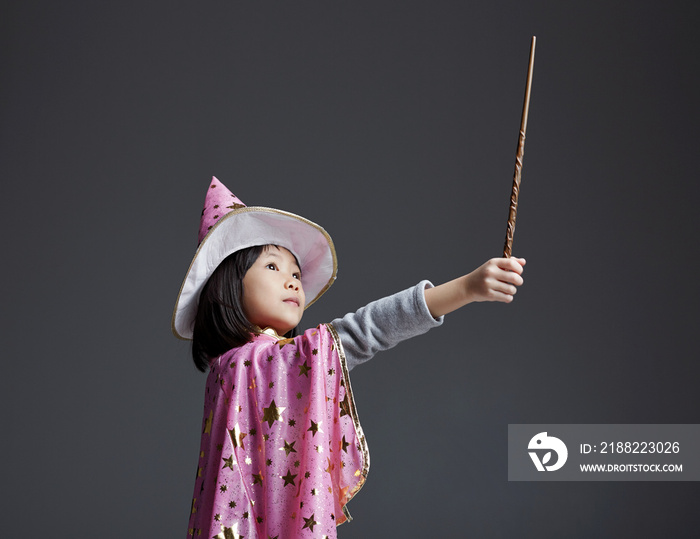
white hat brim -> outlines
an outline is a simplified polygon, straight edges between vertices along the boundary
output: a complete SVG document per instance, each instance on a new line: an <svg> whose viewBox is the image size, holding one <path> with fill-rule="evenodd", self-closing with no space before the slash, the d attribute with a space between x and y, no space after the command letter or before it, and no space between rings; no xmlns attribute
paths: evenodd
<svg viewBox="0 0 700 539"><path fill-rule="evenodd" d="M230 212L221 218L202 241L189 267L178 296L172 318L172 331L180 339L192 339L194 321L202 288L215 269L226 257L239 250L254 246L273 244L287 249L296 256L302 271L302 283L307 298L312 298L305 306L310 306L334 283L337 271L337 260L333 243L327 232L320 226L298 215L270 208L260 207L244 207Z"/></svg>

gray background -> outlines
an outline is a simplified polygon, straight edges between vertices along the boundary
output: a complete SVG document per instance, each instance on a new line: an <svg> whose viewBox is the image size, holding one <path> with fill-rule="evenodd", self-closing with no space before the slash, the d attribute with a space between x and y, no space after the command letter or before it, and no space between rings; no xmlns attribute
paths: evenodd
<svg viewBox="0 0 700 539"><path fill-rule="evenodd" d="M443 326L352 371L353 386L373 460L368 482L350 507L356 521L339 529L340 538L409 537L694 537L699 524L697 483L508 483L506 426L510 423L700 423L696 342L699 308L697 224L700 72L697 57L699 10L697 2L348 1L228 2L3 2L0 20L0 113L2 265L2 537L51 532L54 537L184 537L198 452L204 377L193 369L188 346L170 334L171 308L195 247L199 215L209 180L215 174L247 203L294 211L326 227L339 249L339 280L304 319L313 326L426 278L438 283L461 275L501 252L531 34L539 39L514 254L527 257L526 283L512 305L476 304L450 316Z"/></svg>

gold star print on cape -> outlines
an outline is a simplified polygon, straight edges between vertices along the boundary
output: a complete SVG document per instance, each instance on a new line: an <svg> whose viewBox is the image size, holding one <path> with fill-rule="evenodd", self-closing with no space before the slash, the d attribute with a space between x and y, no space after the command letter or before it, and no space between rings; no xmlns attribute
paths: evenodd
<svg viewBox="0 0 700 539"><path fill-rule="evenodd" d="M367 447L355 410L342 347L332 326L322 325L295 338L280 341L269 335L257 335L253 341L220 357L212 364L207 383L200 456L189 528L191 538L269 538L310 539L314 537L337 538L336 526L349 518L345 505L364 484L369 464Z"/></svg>

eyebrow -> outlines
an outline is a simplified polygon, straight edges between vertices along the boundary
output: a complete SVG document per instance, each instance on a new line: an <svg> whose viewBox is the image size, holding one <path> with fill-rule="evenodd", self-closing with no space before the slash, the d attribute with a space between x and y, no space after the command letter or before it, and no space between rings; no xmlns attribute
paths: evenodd
<svg viewBox="0 0 700 539"><path fill-rule="evenodd" d="M278 252L272 251L272 250L268 248L269 249L265 250L263 254L275 257L276 258L281 258L281 256Z"/></svg>
<svg viewBox="0 0 700 539"><path fill-rule="evenodd" d="M274 246L277 250L278 251L273 251L272 249L268 247L268 249L264 251L261 255L268 255L281 260L283 258L280 252L280 248L276 246ZM294 265L299 269L299 273L301 273L302 272L301 267L297 261L295 256L293 254L292 256L294 261Z"/></svg>

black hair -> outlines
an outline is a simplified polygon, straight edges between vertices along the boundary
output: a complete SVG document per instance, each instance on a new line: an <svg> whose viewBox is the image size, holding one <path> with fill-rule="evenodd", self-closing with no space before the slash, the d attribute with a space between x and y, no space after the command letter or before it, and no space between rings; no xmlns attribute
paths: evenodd
<svg viewBox="0 0 700 539"><path fill-rule="evenodd" d="M251 334L258 330L247 318L243 309L243 278L247 272L267 246L259 245L237 251L225 258L214 271L205 284L200 295L193 331L192 355L196 368L205 373L212 359L219 356L229 350L243 345L251 339ZM296 336L298 329L294 328L284 336L287 337Z"/></svg>

